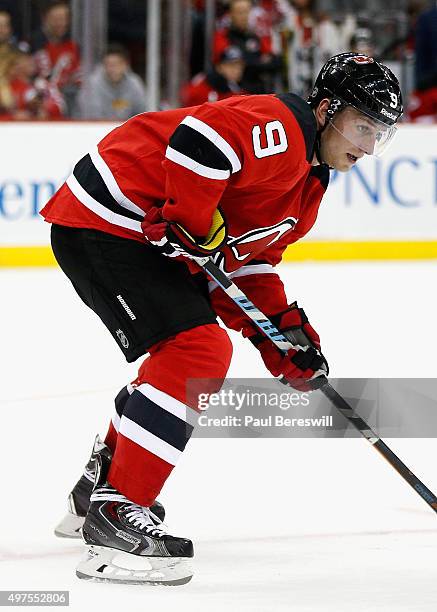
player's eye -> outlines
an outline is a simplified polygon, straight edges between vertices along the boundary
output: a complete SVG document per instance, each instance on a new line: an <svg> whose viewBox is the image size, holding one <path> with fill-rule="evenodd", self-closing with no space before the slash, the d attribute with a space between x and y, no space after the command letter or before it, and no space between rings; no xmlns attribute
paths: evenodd
<svg viewBox="0 0 437 612"><path fill-rule="evenodd" d="M368 135L370 132L370 127L364 124L359 124L356 126L358 131L361 135Z"/></svg>

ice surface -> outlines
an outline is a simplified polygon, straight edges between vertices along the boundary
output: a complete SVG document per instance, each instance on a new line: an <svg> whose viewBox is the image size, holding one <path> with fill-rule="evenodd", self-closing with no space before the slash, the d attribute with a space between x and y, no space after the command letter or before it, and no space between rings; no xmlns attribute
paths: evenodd
<svg viewBox="0 0 437 612"><path fill-rule="evenodd" d="M168 511L168 522L173 532L194 539L196 547L196 575L190 584L180 589L89 584L76 579L73 571L83 549L81 543L55 539L51 531L65 511L65 497L80 473L97 430L104 434L116 392L135 375L136 365L126 365L112 339L95 316L83 306L59 270L0 271L1 315L1 418L0 589L69 589L72 610L91 610L93 605L109 612L127 606L130 612L153 609L159 611L273 611L280 610L357 612L374 610L420 612L437 610L437 517L365 440L299 439L261 440L193 439L160 496ZM290 300L297 298L318 330L334 377L435 377L437 344L435 262L360 264L305 264L281 266ZM387 440L393 449L432 490L437 489L435 440ZM235 352L230 376L268 376L251 345L233 334Z"/></svg>

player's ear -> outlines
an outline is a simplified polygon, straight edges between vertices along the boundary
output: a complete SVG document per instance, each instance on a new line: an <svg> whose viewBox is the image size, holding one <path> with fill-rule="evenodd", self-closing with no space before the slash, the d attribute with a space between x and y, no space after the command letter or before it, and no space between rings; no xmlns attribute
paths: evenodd
<svg viewBox="0 0 437 612"><path fill-rule="evenodd" d="M330 98L323 98L320 102L314 111L318 126L318 128L324 127L326 122L327 113L330 103Z"/></svg>

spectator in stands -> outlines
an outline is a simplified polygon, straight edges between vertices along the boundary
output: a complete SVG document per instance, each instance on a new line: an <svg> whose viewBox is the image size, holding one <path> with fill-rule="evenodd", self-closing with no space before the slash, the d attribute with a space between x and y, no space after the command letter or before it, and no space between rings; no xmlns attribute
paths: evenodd
<svg viewBox="0 0 437 612"><path fill-rule="evenodd" d="M107 41L114 41L126 48L130 58L133 71L141 75L145 74L146 66L146 41L145 28L148 4L147 0L105 0L105 4L107 4L108 26L108 32ZM160 1L164 13L169 3ZM102 0L93 0L90 4L96 4ZM184 4L186 0L177 0L180 4ZM165 34L163 31L163 43L165 44Z"/></svg>
<svg viewBox="0 0 437 612"><path fill-rule="evenodd" d="M212 102L243 93L239 84L242 78L245 66L241 50L237 47L229 47L222 52L218 61L209 72L205 74L201 73L194 77L192 81L182 89L181 98L182 106L192 106L208 102Z"/></svg>
<svg viewBox="0 0 437 612"><path fill-rule="evenodd" d="M92 74L82 89L79 95L79 117L89 119L126 120L134 115L147 110L146 94L144 85L140 77L131 71L128 54L124 47L114 44L109 47L104 56L101 63Z"/></svg>
<svg viewBox="0 0 437 612"><path fill-rule="evenodd" d="M65 98L68 116L72 114L80 83L80 57L78 45L70 38L70 10L68 2L60 1L51 2L42 14L42 28L32 36L32 50L35 54L35 58L38 72L41 77L49 80L51 84L59 89Z"/></svg>
<svg viewBox="0 0 437 612"><path fill-rule="evenodd" d="M415 90L410 94L406 111L406 119L409 121L419 123L433 123L437 121L437 87L432 87L425 90Z"/></svg>
<svg viewBox="0 0 437 612"><path fill-rule="evenodd" d="M189 73L192 77L202 72L205 66L205 37L206 33L205 12L205 0L191 0L191 41L189 57ZM216 0L215 5L216 29L222 29L229 26L229 19L222 20L224 15L228 15L228 0Z"/></svg>
<svg viewBox="0 0 437 612"><path fill-rule="evenodd" d="M434 2L432 7L422 12L418 15L415 27L415 89L410 96L407 108L406 116L410 121L426 123L432 122L437 119L437 4Z"/></svg>
<svg viewBox="0 0 437 612"><path fill-rule="evenodd" d="M396 36L390 40L387 44L380 49L379 56L387 60L396 61L408 61L413 59L415 54L415 37L417 20L419 16L424 10L428 3L427 0L407 0L406 7L402 10L406 19L402 24L402 26Z"/></svg>
<svg viewBox="0 0 437 612"><path fill-rule="evenodd" d="M286 88L301 96L306 97L310 90L313 82L321 67L331 56L349 50L349 41L356 27L355 19L350 15L346 15L343 21L336 24L325 14L317 13L315 0L288 0L289 9L283 26L284 44L284 51L287 67Z"/></svg>
<svg viewBox="0 0 437 612"><path fill-rule="evenodd" d="M270 37L259 37L249 26L249 20L252 7L252 0L231 0L229 8L229 15L230 23L229 27L216 31L213 43L213 61L216 63L225 49L230 46L235 46L241 49L246 66L241 86L249 93L263 93L272 89L272 77L280 70L281 64L280 57L272 53Z"/></svg>
<svg viewBox="0 0 437 612"><path fill-rule="evenodd" d="M8 14L10 20L12 31L12 36L13 42L17 40L22 40L23 15L23 6L19 6L24 4L23 0L19 1L15 0L0 0L0 11Z"/></svg>
<svg viewBox="0 0 437 612"><path fill-rule="evenodd" d="M0 11L0 79L2 79L9 73L11 62L13 61L16 47L13 35L11 21L11 17L9 13L5 11Z"/></svg>
<svg viewBox="0 0 437 612"><path fill-rule="evenodd" d="M0 10L0 119L5 120L12 118L11 113L14 107L14 99L10 84L10 77L12 68L15 61L17 48L16 45L16 40L13 34L11 14L6 10Z"/></svg>
<svg viewBox="0 0 437 612"><path fill-rule="evenodd" d="M423 12L418 16L416 24L415 41L415 70L416 68L415 80L416 88L421 91L437 86L437 4L435 2L431 8Z"/></svg>
<svg viewBox="0 0 437 612"><path fill-rule="evenodd" d="M259 0L253 7L250 13L249 22L250 28L262 39L269 41L269 45L274 53L281 53L282 49L280 33L281 25L285 18L289 9L287 0Z"/></svg>
<svg viewBox="0 0 437 612"><path fill-rule="evenodd" d="M0 117L1 120L44 120L61 119L64 107L62 97L58 90L41 77L35 78L36 68L34 59L28 50L26 51L17 49L10 67L7 84L8 92L8 104L3 106L3 111Z"/></svg>

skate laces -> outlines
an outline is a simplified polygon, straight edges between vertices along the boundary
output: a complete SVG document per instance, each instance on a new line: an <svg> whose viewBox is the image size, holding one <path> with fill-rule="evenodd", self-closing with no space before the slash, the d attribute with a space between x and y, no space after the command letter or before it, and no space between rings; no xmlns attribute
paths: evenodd
<svg viewBox="0 0 437 612"><path fill-rule="evenodd" d="M159 535L157 536L167 535L165 529L157 525L164 525L160 520L148 507L144 507L131 503L129 507L130 511L125 514L126 517L134 526L146 531L149 535Z"/></svg>
<svg viewBox="0 0 437 612"><path fill-rule="evenodd" d="M168 534L164 528L164 524L148 507L144 507L134 503L129 500L123 495L114 489L107 487L102 487L95 490L90 497L90 502L105 501L116 501L126 504L128 512L123 513L126 518L133 526L146 531L147 534L160 536Z"/></svg>
<svg viewBox="0 0 437 612"><path fill-rule="evenodd" d="M105 487L99 487L94 490L90 497L90 502L105 501L117 501L127 503L130 501L123 495L119 493L115 489L104 486Z"/></svg>

